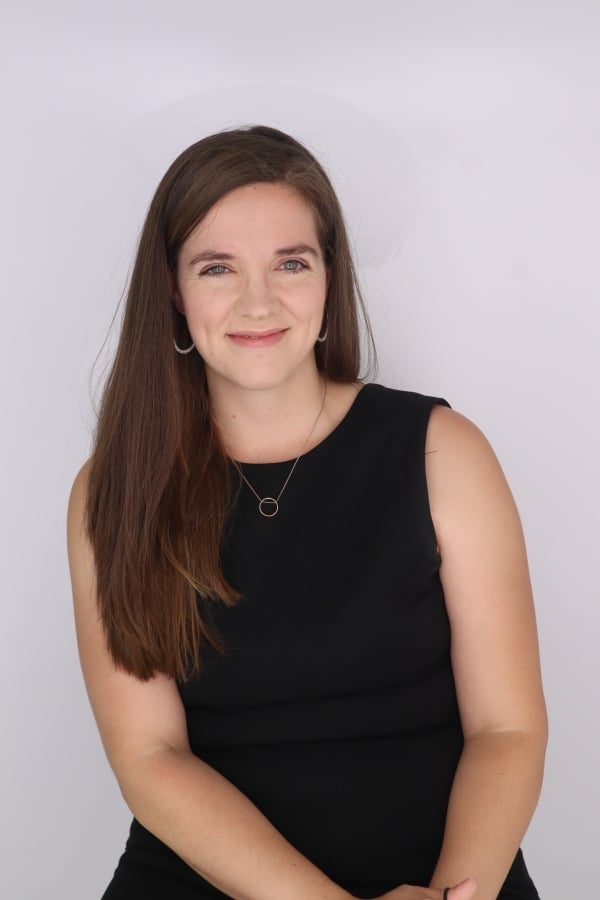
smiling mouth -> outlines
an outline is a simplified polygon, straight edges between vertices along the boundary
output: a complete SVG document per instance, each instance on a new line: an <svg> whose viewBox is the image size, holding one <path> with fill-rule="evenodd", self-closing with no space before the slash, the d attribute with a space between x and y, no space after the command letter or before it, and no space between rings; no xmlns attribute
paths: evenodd
<svg viewBox="0 0 600 900"><path fill-rule="evenodd" d="M272 329L272 330L261 332L255 332L249 331L228 333L230 338L239 338L253 340L260 340L282 334L288 329Z"/></svg>
<svg viewBox="0 0 600 900"><path fill-rule="evenodd" d="M231 343L241 348L266 349L278 345L283 339L287 332L288 328L282 328L259 332L249 331L228 333L228 337Z"/></svg>

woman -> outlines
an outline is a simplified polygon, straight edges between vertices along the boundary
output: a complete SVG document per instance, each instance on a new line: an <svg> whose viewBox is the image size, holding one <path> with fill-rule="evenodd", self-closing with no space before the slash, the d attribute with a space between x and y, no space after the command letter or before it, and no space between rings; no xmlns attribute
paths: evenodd
<svg viewBox="0 0 600 900"><path fill-rule="evenodd" d="M240 900L377 897L404 900L537 898L518 848L538 798L547 736L533 610L520 522L498 463L481 433L442 401L359 382L359 314L362 308L339 204L324 171L303 146L277 130L257 127L216 134L190 147L175 161L158 188L142 231L116 359L106 388L92 457L75 480L69 511L69 545L79 647L88 691L107 754L134 818L130 837L105 899L234 897Z"/></svg>

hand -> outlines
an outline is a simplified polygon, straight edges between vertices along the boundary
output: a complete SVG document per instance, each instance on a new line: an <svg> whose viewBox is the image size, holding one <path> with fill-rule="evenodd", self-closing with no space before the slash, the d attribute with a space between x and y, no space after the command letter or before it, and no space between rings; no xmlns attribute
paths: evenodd
<svg viewBox="0 0 600 900"><path fill-rule="evenodd" d="M376 899L378 900L442 900L443 896L443 891L431 888L421 887L409 885L402 885ZM450 888L447 895L447 900L471 900L475 895L477 888L477 881L473 878L467 878L466 880Z"/></svg>

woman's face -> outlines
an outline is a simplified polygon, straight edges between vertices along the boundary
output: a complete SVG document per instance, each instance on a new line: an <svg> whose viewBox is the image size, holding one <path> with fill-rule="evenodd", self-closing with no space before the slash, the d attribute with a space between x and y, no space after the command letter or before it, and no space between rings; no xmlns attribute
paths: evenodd
<svg viewBox="0 0 600 900"><path fill-rule="evenodd" d="M314 348L323 320L327 286L327 272L311 207L297 191L283 184L257 183L236 189L223 197L200 222L181 248L177 267L178 308L185 314L190 334L205 363L210 389L233 387L252 390L276 387L290 380L313 375L316 367Z"/></svg>

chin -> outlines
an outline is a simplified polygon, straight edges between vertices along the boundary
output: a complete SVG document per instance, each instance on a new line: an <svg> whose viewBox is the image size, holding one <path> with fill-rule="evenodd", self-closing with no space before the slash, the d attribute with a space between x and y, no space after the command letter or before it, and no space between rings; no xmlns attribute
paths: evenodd
<svg viewBox="0 0 600 900"><path fill-rule="evenodd" d="M289 377L289 373L276 372L237 373L212 373L208 375L208 381L211 386L216 389L248 391L259 391L276 389L286 383Z"/></svg>
<svg viewBox="0 0 600 900"><path fill-rule="evenodd" d="M229 390L234 389L252 391L270 390L279 388L298 379L310 377L316 364L314 357L292 367L288 365L282 366L277 365L245 367L243 371L224 370L220 372L214 370L208 373L209 382L215 386L220 385Z"/></svg>

